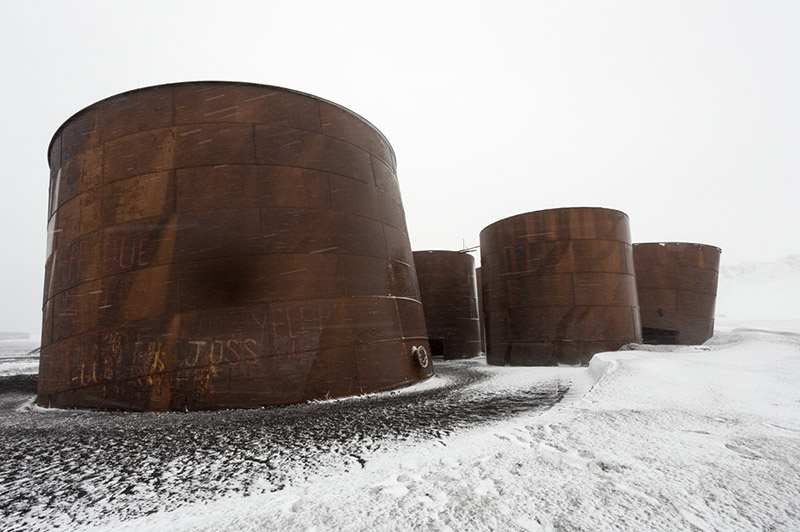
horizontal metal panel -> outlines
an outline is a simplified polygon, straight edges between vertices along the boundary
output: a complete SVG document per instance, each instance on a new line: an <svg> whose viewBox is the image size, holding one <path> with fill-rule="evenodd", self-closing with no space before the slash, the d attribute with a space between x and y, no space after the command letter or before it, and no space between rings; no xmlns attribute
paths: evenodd
<svg viewBox="0 0 800 532"><path fill-rule="evenodd" d="M371 185L375 184L369 152L344 141L314 132L269 125L255 125L255 145L258 164L286 165L323 171L355 178Z"/></svg>
<svg viewBox="0 0 800 532"><path fill-rule="evenodd" d="M78 195L98 187L102 185L102 157L103 153L100 148L92 148L80 153L65 163L53 178L51 189L53 196L51 203L51 214L66 202Z"/></svg>
<svg viewBox="0 0 800 532"><path fill-rule="evenodd" d="M103 170L104 180L106 184L119 179L146 174L151 174L172 169L174 165L175 139L175 132L173 128L147 129L141 132L116 139L103 145Z"/></svg>
<svg viewBox="0 0 800 532"><path fill-rule="evenodd" d="M213 83L187 85L178 85L174 88L176 120L176 124L197 124L219 122L233 122L271 124L320 132L320 112L318 100L307 96L277 89L267 90L263 87L245 84L240 85Z"/></svg>
<svg viewBox="0 0 800 532"><path fill-rule="evenodd" d="M627 215L619 211L599 208L564 208L531 212L510 217L491 224L481 232L481 241L485 238L487 242L501 241L513 247L523 246L533 242L566 241L587 239L592 240L612 240L631 244L630 228Z"/></svg>
<svg viewBox="0 0 800 532"><path fill-rule="evenodd" d="M173 114L174 104L172 87L156 87L150 90L123 95L103 102L98 106L97 112L102 141L105 143L120 137L134 134L143 131L169 127L175 123Z"/></svg>
<svg viewBox="0 0 800 532"><path fill-rule="evenodd" d="M231 307L259 302L338 298L344 296L338 256L334 255L317 254L313 255L303 254L285 255L284 254L230 257L177 264L181 311L200 309Z"/></svg>
<svg viewBox="0 0 800 532"><path fill-rule="evenodd" d="M173 179L170 172L158 172L160 173L147 174L116 181L104 187L102 199L103 203L102 214L103 226L109 226L157 217L162 217L174 212L174 193Z"/></svg>
<svg viewBox="0 0 800 532"><path fill-rule="evenodd" d="M236 165L220 165L176 170L176 212L203 212L229 209L233 207L241 208L286 207L327 209L331 206L329 174L313 170L282 166Z"/></svg>
<svg viewBox="0 0 800 532"><path fill-rule="evenodd" d="M97 117L97 113L94 109L86 112L74 117L64 124L60 132L61 142L61 164L87 149L99 146L101 142L100 129Z"/></svg>
<svg viewBox="0 0 800 532"><path fill-rule="evenodd" d="M387 250L383 225L378 220L328 210L274 208L261 209L261 221L266 253L348 254L387 258Z"/></svg>
<svg viewBox="0 0 800 532"><path fill-rule="evenodd" d="M344 140L357 146L372 154L393 167L395 166L394 155L392 150L385 138L375 129L371 125L340 107L326 102L320 102L319 111L323 134Z"/></svg>

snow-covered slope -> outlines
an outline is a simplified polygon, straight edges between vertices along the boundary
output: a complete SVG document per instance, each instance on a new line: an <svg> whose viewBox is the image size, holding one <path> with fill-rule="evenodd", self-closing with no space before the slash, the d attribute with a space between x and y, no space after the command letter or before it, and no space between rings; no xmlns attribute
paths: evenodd
<svg viewBox="0 0 800 532"><path fill-rule="evenodd" d="M722 266L720 271L716 311L718 318L741 319L752 319L789 320L800 318L800 255L792 255L771 263L748 263L731 266Z"/></svg>
<svg viewBox="0 0 800 532"><path fill-rule="evenodd" d="M34 374L38 373L39 365L39 343L27 339L27 337L19 339L4 339L0 340L0 376L27 374Z"/></svg>
<svg viewBox="0 0 800 532"><path fill-rule="evenodd" d="M249 497L230 496L129 522L103 525L102 530L418 530L797 530L800 526L800 388L800 336L748 331L720 334L709 346L676 348L672 351L629 351L596 355L589 372L602 379L578 400L538 415L521 416L486 427L468 430L446 439L418 443L373 456L361 470L333 474L319 469L312 478L278 491Z"/></svg>

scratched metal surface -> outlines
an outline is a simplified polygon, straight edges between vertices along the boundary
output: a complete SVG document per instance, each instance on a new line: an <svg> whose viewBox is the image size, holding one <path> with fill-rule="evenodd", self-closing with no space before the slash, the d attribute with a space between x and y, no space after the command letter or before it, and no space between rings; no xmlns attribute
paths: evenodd
<svg viewBox="0 0 800 532"><path fill-rule="evenodd" d="M480 234L484 314L488 363L496 365L532 365L587 364L594 353L617 349L628 342L642 342L628 216L620 211L600 208L565 208L526 213L501 220L486 227Z"/></svg>
<svg viewBox="0 0 800 532"><path fill-rule="evenodd" d="M665 243L639 243L633 245L634 261L636 270L638 295L641 309L644 343L675 343L685 345L701 344L713 336L715 308L721 249L710 245L690 243L669 242Z"/></svg>
<svg viewBox="0 0 800 532"><path fill-rule="evenodd" d="M544 380L520 387L490 386L494 373L479 359L438 362L437 373L445 385L426 389L391 392L339 401L307 403L278 407L207 412L113 412L28 409L36 390L35 376L0 377L0 503L0 529L11 531L71 529L102 525L109 520L130 519L200 501L216 500L223 496L280 490L327 470L327 475L361 469L383 451L391 452L399 445L442 439L457 431L552 407L569 391L570 380Z"/></svg>
<svg viewBox="0 0 800 532"><path fill-rule="evenodd" d="M470 254L453 251L422 250L413 252L432 356L442 356L445 360L454 359L472 358L480 355L480 330L477 309L477 296L475 286L475 276L474 259Z"/></svg>
<svg viewBox="0 0 800 532"><path fill-rule="evenodd" d="M208 409L280 404L393 388L431 376L432 364L420 363L416 348L429 348L391 146L380 132L356 114L317 97L283 89L243 83L196 82L145 88L111 97L78 112L57 131L49 150L51 180L39 396L40 406L161 410Z"/></svg>

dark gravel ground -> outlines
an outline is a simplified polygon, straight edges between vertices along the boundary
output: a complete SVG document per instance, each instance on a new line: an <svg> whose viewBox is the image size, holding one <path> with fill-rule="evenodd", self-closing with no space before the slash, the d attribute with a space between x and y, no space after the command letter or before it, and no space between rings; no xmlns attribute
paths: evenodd
<svg viewBox="0 0 800 532"><path fill-rule="evenodd" d="M63 529L100 523L111 517L126 519L176 508L188 502L214 499L229 493L249 494L280 489L325 467L342 472L362 468L376 451L393 444L443 438L457 430L504 419L520 413L550 408L564 396L570 386L563 382L536 383L531 389L499 390L480 385L492 376L482 360L436 362L437 378L444 378L445 385L427 389L382 393L353 399L247 410L177 413L137 413L49 410L30 407L36 388L35 376L0 377L0 528L4 530Z"/></svg>

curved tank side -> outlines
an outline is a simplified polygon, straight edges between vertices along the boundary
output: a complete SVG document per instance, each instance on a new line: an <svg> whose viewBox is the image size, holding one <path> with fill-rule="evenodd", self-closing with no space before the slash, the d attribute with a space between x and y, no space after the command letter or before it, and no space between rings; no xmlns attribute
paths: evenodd
<svg viewBox="0 0 800 532"><path fill-rule="evenodd" d="M481 352L485 354L486 352L486 336L485 327L484 310L483 299L484 301L481 267L475 269L478 307L478 313L480 326L481 348Z"/></svg>
<svg viewBox="0 0 800 532"><path fill-rule="evenodd" d="M671 344L694 345L701 344L713 336L716 298L721 251L718 247L702 244L675 242L659 243L638 243L633 245L634 261L637 277L637 287L641 310L644 342L654 344Z"/></svg>
<svg viewBox="0 0 800 532"><path fill-rule="evenodd" d="M533 365L586 364L594 353L617 349L626 343L641 341L641 328L635 281L629 223L627 215L619 211L601 208L578 207L538 211L513 216L491 224L481 232L480 239L488 363L495 365Z"/></svg>
<svg viewBox="0 0 800 532"><path fill-rule="evenodd" d="M432 356L442 356L445 360L477 357L480 353L480 334L477 307L477 296L475 290L474 258L470 254L453 251L425 251L413 252Z"/></svg>
<svg viewBox="0 0 800 532"><path fill-rule="evenodd" d="M232 82L190 82L144 88L110 97L77 113L60 127L47 150L51 169L49 223L38 403L43 406L145 410L197 410L283 404L390 389L430 377L433 369L392 149L379 131L355 113L317 97L277 87Z"/></svg>

